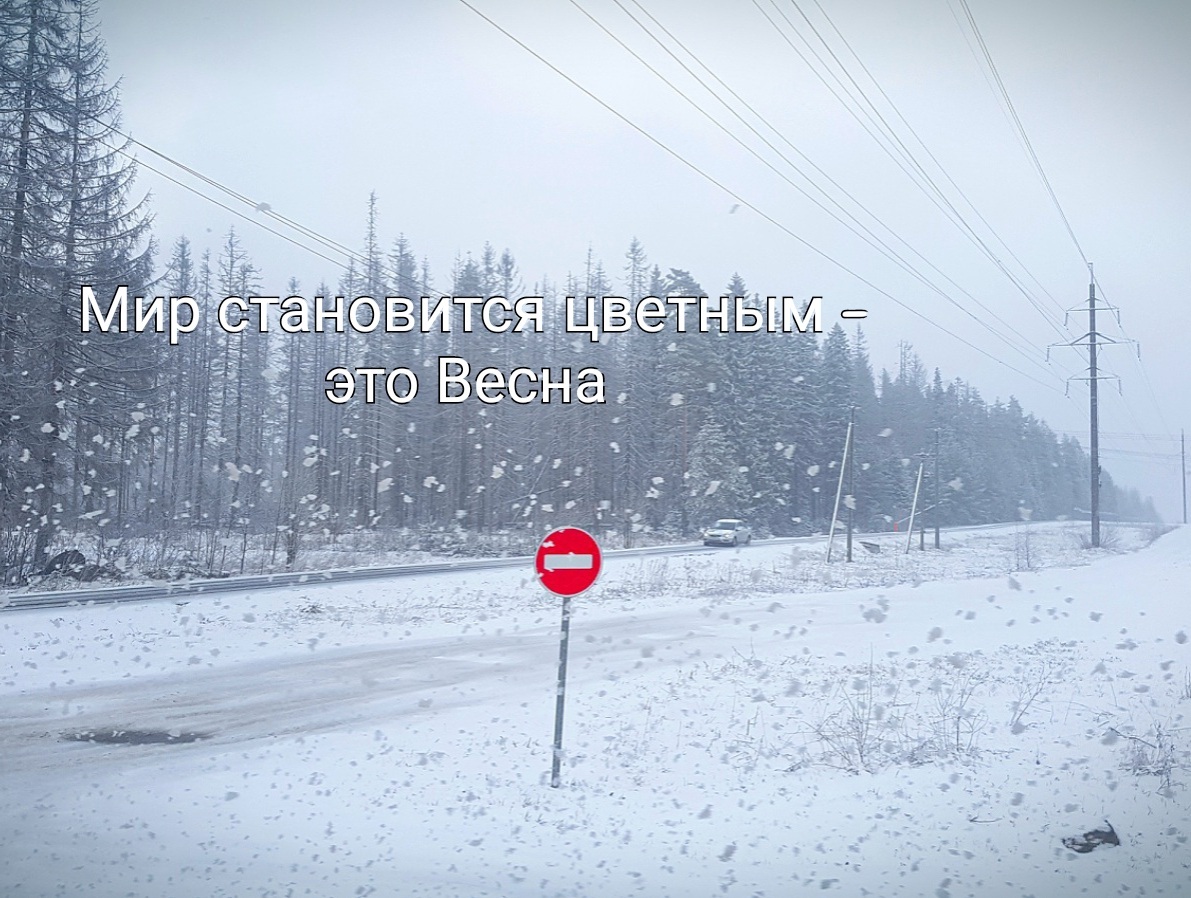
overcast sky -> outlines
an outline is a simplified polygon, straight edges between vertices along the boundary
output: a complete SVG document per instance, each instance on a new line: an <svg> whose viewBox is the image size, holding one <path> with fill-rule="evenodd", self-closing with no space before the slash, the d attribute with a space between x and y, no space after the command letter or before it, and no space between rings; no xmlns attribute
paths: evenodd
<svg viewBox="0 0 1191 898"><path fill-rule="evenodd" d="M1086 374L1086 359L1073 349L1046 349L1086 334L1086 314L1062 327L1063 310L1087 304L1088 275L1077 240L1124 325L1100 318L1104 333L1141 342L1141 359L1125 344L1102 352L1104 368L1122 381L1102 385L1104 464L1117 480L1153 496L1167 520L1181 519L1177 436L1190 421L1191 255L1191 4L1181 1L969 0L971 12L1076 239L1069 235L994 89L959 0L729 0L693 3L674 0L467 0L473 6L604 103L586 94L460 1L311 4L243 0L174 5L140 0L101 0L99 11L112 77L121 79L125 126L138 140L337 242L361 247L368 194L378 192L383 245L404 232L444 289L453 261L489 242L516 255L528 295L538 281L583 272L589 246L618 282L628 243L637 236L653 264L689 270L709 294L718 294L736 271L756 293L824 297L830 325L844 308L868 308L864 329L877 367L896 367L899 341L910 341L929 367L973 383L986 399L1017 397L1025 408L1087 444L1087 384L1065 379ZM295 275L309 296L323 279L334 287L341 270L145 169L137 183L151 192L163 254L180 233L214 252L233 223L275 294ZM964 233L857 121L861 107L834 97L820 77L858 85L980 239ZM836 200L905 260L910 274L812 203L791 181L827 205ZM276 224L141 149L139 158L264 224ZM769 147L680 67L628 13L650 29L773 145ZM693 105L615 41L623 41L692 101Z"/></svg>

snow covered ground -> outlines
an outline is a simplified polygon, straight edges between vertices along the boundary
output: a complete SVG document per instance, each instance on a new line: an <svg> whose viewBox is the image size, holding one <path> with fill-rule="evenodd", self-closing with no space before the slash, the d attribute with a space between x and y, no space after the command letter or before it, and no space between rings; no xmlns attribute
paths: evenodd
<svg viewBox="0 0 1191 898"><path fill-rule="evenodd" d="M1191 885L1191 644L1191 530L1184 528L1147 544L1153 533L1125 527L1110 532L1116 549L1087 552L1074 525L1024 525L944 536L944 551L902 554L900 540L882 537L877 555L858 548L856 563L823 565L821 545L771 546L615 561L594 589L574 601L562 787L549 787L560 605L523 571L501 570L135 605L0 613L0 894L17 898L57 895L138 896L785 896L809 891L881 896L1180 895ZM1121 842L1078 854L1061 841L1107 825Z"/></svg>

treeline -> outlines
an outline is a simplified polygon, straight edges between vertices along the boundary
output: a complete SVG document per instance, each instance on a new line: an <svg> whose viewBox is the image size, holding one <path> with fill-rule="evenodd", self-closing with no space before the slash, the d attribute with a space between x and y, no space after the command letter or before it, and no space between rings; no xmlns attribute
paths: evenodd
<svg viewBox="0 0 1191 898"><path fill-rule="evenodd" d="M207 566L226 566L227 547L265 541L281 564L293 564L303 547L353 531L407 528L417 533L515 531L531 536L565 522L625 536L657 531L685 535L718 516L743 516L777 536L824 528L831 514L848 422L854 414L856 453L848 500L861 527L891 529L906 517L920 463L928 476L924 504L946 524L1071 516L1088 507L1088 458L1074 440L1058 437L1014 401L987 403L972 386L928 370L907 345L897 372L874 375L862 334L712 334L632 331L594 341L565 331L560 320L563 296L751 295L740 276L707 290L683 270L653 266L636 239L611 272L589 252L580 272L557 282L525 283L512 252L485 248L457 261L439 284L406 238L382 239L376 197L369 201L362 248L336 283L305 291L305 296L544 296L548 320L543 333L290 334L222 331L214 311L222 297L303 294L303 284L266 281L235 230L215 248L196 249L185 236L173 242L155 280L148 214L130 192L134 174L88 3L31 1L5 5L0 22L0 205L0 397L0 554L7 583L22 580L82 531L103 540L191 541ZM609 392L604 405L437 403L437 358L444 355L466 357L473 367L598 367ZM193 296L202 307L201 327L172 347L159 335L80 334L78 285L104 292L126 283L132 294ZM408 405L328 402L322 377L335 366L415 369L424 387ZM1105 474L1101 507L1120 516L1153 518L1153 507L1117 489ZM942 487L935 509L935 469Z"/></svg>
<svg viewBox="0 0 1191 898"><path fill-rule="evenodd" d="M154 338L126 335L98 341L80 338L77 284L124 283L139 291L151 282L153 256L146 205L133 199L128 141L120 132L117 93L104 82L104 50L94 28L94 5L86 0L13 0L0 4L0 526L0 551L5 582L18 580L45 560L62 529L129 523L137 486L160 474L146 440L160 409L158 350Z"/></svg>

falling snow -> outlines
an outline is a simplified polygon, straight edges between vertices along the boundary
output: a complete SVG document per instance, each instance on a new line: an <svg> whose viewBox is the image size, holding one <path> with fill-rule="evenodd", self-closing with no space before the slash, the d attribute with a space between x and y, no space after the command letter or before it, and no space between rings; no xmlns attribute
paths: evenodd
<svg viewBox="0 0 1191 898"><path fill-rule="evenodd" d="M882 553L824 566L821 540L610 561L597 587L574 602L562 787L547 784L558 642L557 604L522 571L512 568L161 603L0 613L0 751L0 838L5 847L0 892L23 896L95 894L205 898L214 895L347 894L566 896L788 895L811 889L858 895L1178 894L1191 875L1185 845L1191 830L1185 606L1175 584L1191 582L1191 531L1179 531L1131 554L1087 553L1072 528L1038 524L946 536L945 552L904 553L887 534ZM1121 842L1082 855L1066 847L1108 821ZM160 744L104 744L105 727L163 736ZM1018 567L1013 550L1028 527L1036 569Z"/></svg>

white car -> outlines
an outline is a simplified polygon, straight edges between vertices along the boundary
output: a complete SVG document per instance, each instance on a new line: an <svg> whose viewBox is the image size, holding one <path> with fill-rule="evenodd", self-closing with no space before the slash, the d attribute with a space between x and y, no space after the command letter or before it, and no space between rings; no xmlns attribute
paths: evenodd
<svg viewBox="0 0 1191 898"><path fill-rule="evenodd" d="M721 519L703 532L703 541L705 546L719 545L728 546L747 545L751 540L752 533L750 527L743 521L739 519Z"/></svg>

